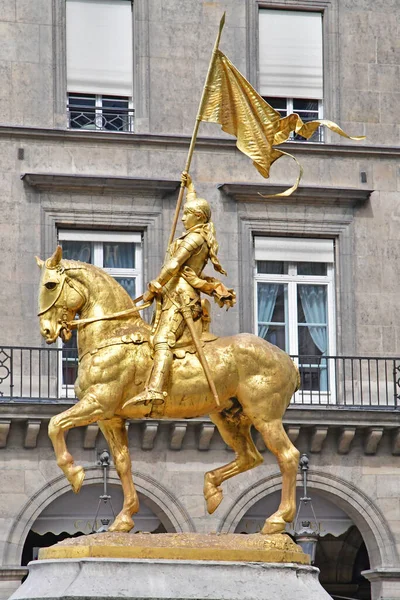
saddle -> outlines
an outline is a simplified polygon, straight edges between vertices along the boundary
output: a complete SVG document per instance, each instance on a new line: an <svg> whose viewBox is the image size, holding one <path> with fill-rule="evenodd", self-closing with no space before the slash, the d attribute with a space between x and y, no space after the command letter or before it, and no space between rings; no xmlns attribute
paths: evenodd
<svg viewBox="0 0 400 600"><path fill-rule="evenodd" d="M125 324L115 331L117 335L106 340L95 348L88 350L78 358L80 363L87 354L93 355L103 348L115 345L128 344L141 344L146 343L150 344L151 328L146 322L139 325L127 325ZM210 319L210 302L206 299L201 300L202 309L202 313L200 318L195 321L195 326L198 337L202 346L209 342L215 341L219 337L209 332ZM172 349L173 357L177 359L181 359L185 357L187 353L193 354L197 352L189 331L185 329L184 333L178 340Z"/></svg>

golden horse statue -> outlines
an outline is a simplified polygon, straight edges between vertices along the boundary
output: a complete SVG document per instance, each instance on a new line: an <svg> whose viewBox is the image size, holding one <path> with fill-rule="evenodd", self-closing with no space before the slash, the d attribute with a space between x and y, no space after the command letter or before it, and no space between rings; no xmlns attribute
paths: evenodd
<svg viewBox="0 0 400 600"><path fill-rule="evenodd" d="M235 451L235 459L231 463L205 473L204 494L209 514L221 504L223 495L221 485L225 480L259 465L264 461L254 444L251 434L252 425L260 432L267 447L276 456L282 475L282 494L278 510L266 520L262 534L283 532L286 524L292 521L295 515L295 495L299 453L289 439L282 425L282 419L293 393L299 388L299 372L290 357L277 347L252 334L241 334L219 338L210 335L204 343L204 353L211 368L219 400L219 405L211 391L200 362L189 343L174 360L167 385L167 396L160 415L154 414L154 406L131 404L124 410L124 404L144 389L152 363L152 348L149 342L150 327L139 315L138 308L123 288L102 269L82 262L62 259L62 250L59 245L52 256L44 262L37 257L37 262L42 271L39 296L40 331L48 344L55 343L59 335L65 341L71 337L71 327L77 326L79 364L75 390L78 402L67 410L50 419L49 435L54 447L57 462L76 493L80 490L85 476L83 467L75 464L67 448L64 435L69 429L97 422L108 443L123 490L124 500L122 509L108 531L129 532L134 525L132 517L140 508L133 480L125 420L132 418L192 418L207 414L218 429L224 442ZM80 319L73 324L76 314Z"/></svg>

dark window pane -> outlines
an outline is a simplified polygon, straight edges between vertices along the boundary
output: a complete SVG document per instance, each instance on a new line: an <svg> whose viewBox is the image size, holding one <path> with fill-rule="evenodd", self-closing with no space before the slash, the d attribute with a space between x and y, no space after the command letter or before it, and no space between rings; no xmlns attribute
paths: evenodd
<svg viewBox="0 0 400 600"><path fill-rule="evenodd" d="M115 277L116 281L126 290L132 299L136 299L136 282L135 278L125 278Z"/></svg>
<svg viewBox="0 0 400 600"><path fill-rule="evenodd" d="M317 344L323 347L323 344L326 344L326 326L298 326L298 351L300 356L321 356L327 352L321 350Z"/></svg>
<svg viewBox="0 0 400 600"><path fill-rule="evenodd" d="M326 293L327 289L325 285L302 285L298 284L297 289L298 322L299 323L303 323L321 325L326 325L327 321L326 298Z"/></svg>
<svg viewBox="0 0 400 600"><path fill-rule="evenodd" d="M313 365L300 365L299 367L301 379L301 389L305 392L309 391L322 392L327 392L327 367L320 367Z"/></svg>
<svg viewBox="0 0 400 600"><path fill-rule="evenodd" d="M272 325L272 324L267 327L259 324L258 335L273 344L284 350L286 349L286 329L285 325Z"/></svg>
<svg viewBox="0 0 400 600"><path fill-rule="evenodd" d="M104 268L135 268L135 243L116 243L112 242L103 244L103 264Z"/></svg>
<svg viewBox="0 0 400 600"><path fill-rule="evenodd" d="M258 310L258 323L268 323L273 322L286 323L286 306L287 286L282 284L268 283L259 283L257 288Z"/></svg>
<svg viewBox="0 0 400 600"><path fill-rule="evenodd" d="M327 263L309 262L298 262L297 265L297 275L301 275L327 276Z"/></svg>
<svg viewBox="0 0 400 600"><path fill-rule="evenodd" d="M72 128L96 129L95 112L95 96L91 95L69 94L68 98L69 120L69 126Z"/></svg>
<svg viewBox="0 0 400 600"><path fill-rule="evenodd" d="M294 112L301 111L311 111L319 113L318 112L318 100L300 99L294 99L293 102L293 106Z"/></svg>
<svg viewBox="0 0 400 600"><path fill-rule="evenodd" d="M287 264L282 261L257 261L257 273L274 274L287 274Z"/></svg>
<svg viewBox="0 0 400 600"><path fill-rule="evenodd" d="M287 100L288 99L284 98L264 97L264 100L273 108L280 113L281 117L283 117L287 115Z"/></svg>
<svg viewBox="0 0 400 600"><path fill-rule="evenodd" d="M63 253L63 259L76 260L88 263L92 263L92 242L82 241L65 241L65 240L61 242Z"/></svg>
<svg viewBox="0 0 400 600"><path fill-rule="evenodd" d="M129 103L127 98L118 97L102 96L102 120L103 128L112 131L128 131L128 115Z"/></svg>

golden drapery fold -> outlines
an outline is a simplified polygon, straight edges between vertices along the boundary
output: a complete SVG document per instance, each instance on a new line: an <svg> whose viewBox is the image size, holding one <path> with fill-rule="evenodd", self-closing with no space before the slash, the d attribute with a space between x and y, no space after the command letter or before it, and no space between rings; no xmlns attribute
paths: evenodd
<svg viewBox="0 0 400 600"><path fill-rule="evenodd" d="M291 132L297 133L308 140L320 125L324 125L336 133L348 139L357 140L365 139L364 136L356 137L349 136L334 122L323 119L304 123L298 114L292 114L282 118L256 91L230 61L220 50L216 50L213 59L210 73L198 119L205 121L219 123L223 131L237 137L237 148L251 158L255 167L263 177L268 178L271 165L284 154L295 160L299 167L299 173L296 183L290 188L279 194L264 197L288 196L297 189L302 175L302 168L296 158L290 154L273 147L283 143L289 139Z"/></svg>

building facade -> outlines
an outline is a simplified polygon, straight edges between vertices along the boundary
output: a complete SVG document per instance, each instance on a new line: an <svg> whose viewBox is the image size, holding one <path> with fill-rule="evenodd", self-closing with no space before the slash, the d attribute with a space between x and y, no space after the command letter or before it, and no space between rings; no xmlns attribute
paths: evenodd
<svg viewBox="0 0 400 600"><path fill-rule="evenodd" d="M68 432L68 445L76 460L86 467L86 479L80 496L74 496L56 463L47 432L48 419L74 403L73 383L77 363L74 345L47 347L40 335L37 316L38 269L34 257L48 258L60 242L65 256L82 259L107 269L135 298L158 272L165 253L183 168L212 49L223 10L227 15L220 48L277 111L299 113L305 121L321 116L337 122L350 135L366 135L366 140L356 143L320 130L309 142L296 136L281 147L299 159L305 171L299 190L291 197L262 198L292 186L298 168L286 158L273 165L269 181L262 178L234 142L215 125L202 123L191 170L199 194L210 201L220 246L219 259L228 273L227 285L236 289L239 303L227 313L213 305L211 329L217 336L252 331L285 349L301 367L302 384L285 416L287 435L310 460L308 482L320 535L316 560L324 587L335 597L381 600L400 599L400 417L400 326L397 307L400 290L397 266L400 254L399 159L400 6L397 0L57 0L2 0L0 14L0 151L1 229L0 448L0 591L4 599L18 586L38 548L71 534L88 533L113 514L109 503L98 503L105 470L113 506L117 512L122 497L115 469L99 465L99 455L106 445L96 424ZM256 435L264 464L225 483L223 502L213 515L207 515L202 491L203 473L231 461L232 455L206 416L188 422L147 420L128 423L134 475L142 503L134 531L185 531L254 532L276 508L281 483L278 464Z"/></svg>

